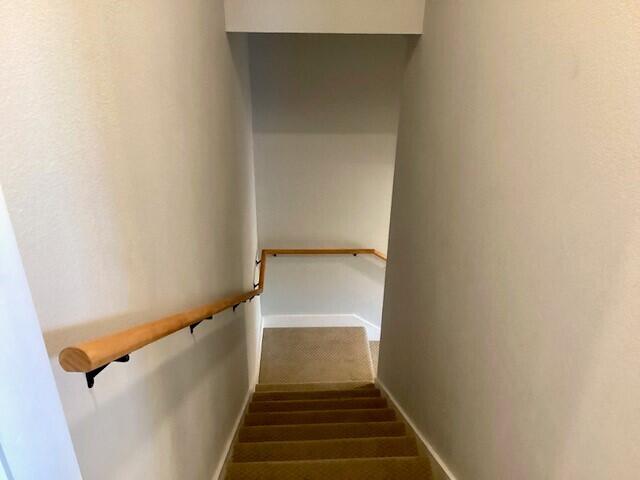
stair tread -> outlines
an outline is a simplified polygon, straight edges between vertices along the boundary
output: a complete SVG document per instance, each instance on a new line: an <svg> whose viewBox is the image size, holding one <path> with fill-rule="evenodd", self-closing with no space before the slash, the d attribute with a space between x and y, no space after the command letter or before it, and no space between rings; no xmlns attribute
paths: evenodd
<svg viewBox="0 0 640 480"><path fill-rule="evenodd" d="M273 401L252 402L249 406L249 412L281 412L298 411L321 410L363 409L385 408L387 405L386 399L379 397L371 398L324 399L285 400Z"/></svg>
<svg viewBox="0 0 640 480"><path fill-rule="evenodd" d="M325 459L352 458L418 456L416 441L414 437L404 436L402 437L384 437L352 438L317 440L264 442L250 443L238 443L234 448L232 462L256 462L294 460Z"/></svg>
<svg viewBox="0 0 640 480"><path fill-rule="evenodd" d="M244 426L240 428L238 442L251 442L297 440L311 440L345 438L359 438L389 436L404 436L406 432L405 423L398 421L386 421L382 422L356 422L313 424L283 425L251 426Z"/></svg>
<svg viewBox="0 0 640 480"><path fill-rule="evenodd" d="M297 400L312 399L347 398L374 398L382 396L380 390L376 388L360 388L362 389L342 390L321 390L299 391L275 391L255 392L252 397L252 402Z"/></svg>
<svg viewBox="0 0 640 480"><path fill-rule="evenodd" d="M279 480L288 479L323 480L329 478L333 480L385 480L398 479L427 480L431 478L429 461L424 457L412 457L356 458L324 460L310 460L248 463L230 463L227 475L227 480Z"/></svg>
<svg viewBox="0 0 640 480"><path fill-rule="evenodd" d="M245 426L258 425L300 424L328 423L355 422L390 421L396 419L395 410L388 408L378 408L374 409L332 410L296 411L292 412L270 412L246 413L244 424Z"/></svg>
<svg viewBox="0 0 640 480"><path fill-rule="evenodd" d="M291 391L300 391L335 390L372 389L376 387L371 381L356 381L354 382L329 382L307 383L262 384L257 384L255 387L255 392Z"/></svg>

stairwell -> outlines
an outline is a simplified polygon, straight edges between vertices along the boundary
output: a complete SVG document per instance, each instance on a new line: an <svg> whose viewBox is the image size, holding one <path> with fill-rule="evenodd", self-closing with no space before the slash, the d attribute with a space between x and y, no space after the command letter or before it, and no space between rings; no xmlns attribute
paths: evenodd
<svg viewBox="0 0 640 480"><path fill-rule="evenodd" d="M373 382L369 381L336 382L282 383L259 383L256 387L238 432L226 469L225 480L286 479L324 480L328 479L345 480L431 479L430 461L421 451L411 430ZM337 328L325 337L335 341L336 334L351 338L348 343L358 343L359 354L369 348L366 339L358 329ZM295 346L297 361L303 349L298 342ZM321 340L319 332L314 341L316 348ZM308 355L317 359L317 348ZM324 361L332 362L331 355ZM275 335L265 335L266 340ZM261 375L265 368L261 364Z"/></svg>

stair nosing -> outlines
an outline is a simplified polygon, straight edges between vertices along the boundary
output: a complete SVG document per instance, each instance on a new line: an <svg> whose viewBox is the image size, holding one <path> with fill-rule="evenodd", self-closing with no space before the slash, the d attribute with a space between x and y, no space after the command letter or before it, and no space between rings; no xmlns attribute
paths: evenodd
<svg viewBox="0 0 640 480"><path fill-rule="evenodd" d="M337 422L319 423L297 424L291 424L259 425L241 425L240 429L269 428L275 427L280 428L285 427L298 428L308 426L332 426L359 425L368 425L368 424L377 426L385 424L396 424L406 425L406 423L400 420L385 420L387 421L359 422Z"/></svg>
<svg viewBox="0 0 640 480"><path fill-rule="evenodd" d="M271 400L262 400L255 403L267 403L271 402L275 403L298 402L311 402L324 401L328 402L335 401L356 401L369 400L376 399L374 400L382 399L387 400L383 397L342 397L338 398L333 398L305 399L293 399Z"/></svg>
<svg viewBox="0 0 640 480"><path fill-rule="evenodd" d="M377 388L374 382L370 380L362 380L364 381L340 382L320 382L298 383L268 383L256 384L254 392L282 392L307 392L320 391L312 389L308 390L303 387L320 386L324 385L331 386L338 386L340 385L346 388L328 388L323 391L338 391L357 390ZM269 390L269 388L278 386L286 389L283 390ZM296 387L301 388L298 390L290 390L285 387Z"/></svg>
<svg viewBox="0 0 640 480"><path fill-rule="evenodd" d="M320 414L325 415L330 414L341 413L354 414L360 412L365 412L369 413L378 412L383 412L390 413L394 420L397 418L396 412L393 408L388 407L384 408L358 409L317 410L296 411L278 412L248 412L245 416L243 424L245 426L254 426L256 425L247 424L247 420L256 416L264 416L265 420L270 417L274 419L280 416L288 415L297 416ZM295 423L271 424L267 423L258 425L295 425L304 424L309 425L331 423L345 423L340 421L330 422L317 422L309 421L302 423ZM362 422L354 421L345 422L348 423L367 423L383 421L388 421L389 419L382 420L368 419Z"/></svg>
<svg viewBox="0 0 640 480"><path fill-rule="evenodd" d="M267 402L284 401L307 400L313 400L315 398L287 399L262 399L261 396L275 395L306 394L310 396L316 395L333 394L331 393L345 394L345 396L325 397L320 397L314 400L328 399L347 399L376 398L383 397L381 391L377 388L367 388L369 389L353 390L319 390L297 391L264 391L254 392L252 395L251 402ZM350 396L345 393L348 392L356 392L373 393L373 395L358 395Z"/></svg>
<svg viewBox="0 0 640 480"><path fill-rule="evenodd" d="M247 415L269 415L292 414L303 414L316 413L339 412L360 412L364 411L368 412L379 411L390 411L395 413L395 409L388 407L384 407L380 408L376 408L354 409L338 409L316 410L293 411L275 412L247 412Z"/></svg>
<svg viewBox="0 0 640 480"><path fill-rule="evenodd" d="M341 459L360 458L412 457L420 454L415 436L405 435L403 436L393 436L326 439L294 440L259 442L240 442L235 444L231 458L231 463L249 463L258 464L262 462ZM338 450L330 448L338 445ZM303 448L303 450L293 451L297 448ZM285 458L291 454L292 458ZM387 456L385 452L391 452ZM297 454L299 458L293 458Z"/></svg>
<svg viewBox="0 0 640 480"><path fill-rule="evenodd" d="M311 411L328 411L332 410L336 411L341 410L369 410L387 408L388 403L385 397L365 397L357 398L344 398L314 399L277 400L268 400L257 402L255 403L261 405L271 404L281 406L292 406L297 405L304 406L305 404L309 405L315 402L325 402L326 404L330 404L334 402L343 402L347 406L350 404L356 404L360 402L365 402L369 401L372 403L376 402L384 404L381 406L376 406L369 408L339 408L321 409L323 408L305 410L303 408L299 410L294 409L292 410L260 411L252 411L250 407L254 404L253 400L249 405L248 413L274 413L297 412L302 411L306 412ZM330 406L337 407L332 405Z"/></svg>
<svg viewBox="0 0 640 480"><path fill-rule="evenodd" d="M292 464L307 463L311 464L315 463L317 464L322 463L333 462L337 463L342 462L361 462L363 463L377 461L394 461L403 460L401 461L421 460L429 462L428 457L417 455L413 455L409 456L372 457L357 457L330 459L315 459L293 460L283 460L271 461L273 460L258 462L231 462L228 466L233 466L240 465L244 466L253 465L257 465L266 463L275 464Z"/></svg>
<svg viewBox="0 0 640 480"><path fill-rule="evenodd" d="M376 440L401 439L403 440L410 439L417 439L414 436L405 434L401 436L384 436L362 437L331 438L329 439L320 439L312 440L314 439L294 440L275 441L255 442L239 442L243 445L256 445L279 444L296 443L294 444L307 443L333 443L337 441L350 441L355 443ZM379 457L381 458L390 458L388 457ZM374 458L379 458L377 457L371 457Z"/></svg>
<svg viewBox="0 0 640 480"><path fill-rule="evenodd" d="M322 431L329 431L333 428L343 429L349 431L360 426L365 425L374 430L388 428L392 429L400 427L401 433L391 432L387 435L381 435L381 432L374 432L375 436L387 438L405 436L410 432L407 429L406 423L400 420L389 420L385 421L365 422L340 422L309 424L290 424L268 425L242 425L239 430L238 443L262 443L274 440L259 440L247 441L240 438L242 436L250 436L255 435L262 431L267 435L274 430L292 431L307 429ZM322 439L331 440L349 438L371 438L367 436L335 436L335 434ZM287 441L321 440L319 439L294 439L284 440Z"/></svg>

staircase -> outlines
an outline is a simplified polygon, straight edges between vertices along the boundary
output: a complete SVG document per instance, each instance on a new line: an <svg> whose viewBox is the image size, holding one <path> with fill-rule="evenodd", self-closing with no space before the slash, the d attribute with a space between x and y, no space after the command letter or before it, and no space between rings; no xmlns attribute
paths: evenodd
<svg viewBox="0 0 640 480"><path fill-rule="evenodd" d="M347 480L431 479L429 459L419 454L415 437L373 384L360 382L339 383L279 384L258 384L238 434L226 472L226 480L286 480L290 479L319 480Z"/></svg>

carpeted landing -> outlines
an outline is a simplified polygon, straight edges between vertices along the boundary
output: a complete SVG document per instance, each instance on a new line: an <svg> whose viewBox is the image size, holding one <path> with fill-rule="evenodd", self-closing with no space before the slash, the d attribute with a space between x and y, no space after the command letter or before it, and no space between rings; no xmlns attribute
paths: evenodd
<svg viewBox="0 0 640 480"><path fill-rule="evenodd" d="M370 352L364 329L347 327L331 328L265 329L260 379L239 430L226 470L226 480L350 480L431 479L430 461L420 453L414 435L372 382Z"/></svg>
<svg viewBox="0 0 640 480"><path fill-rule="evenodd" d="M285 383L330 382L373 380L371 359L365 330L361 327L313 327L309 328L264 328L259 383Z"/></svg>

